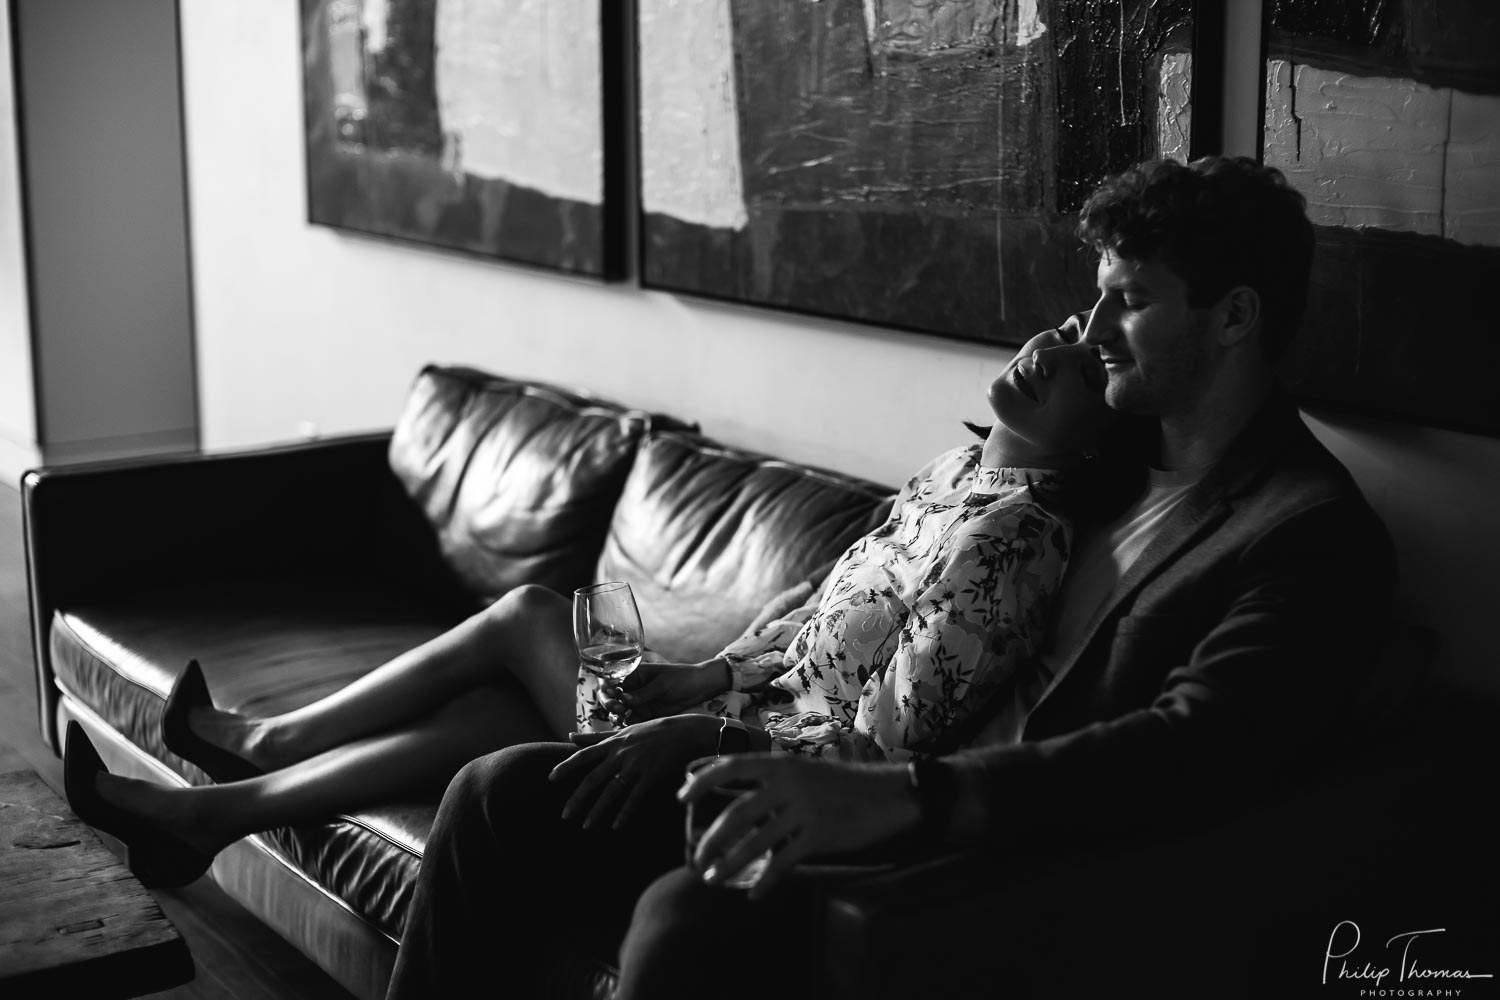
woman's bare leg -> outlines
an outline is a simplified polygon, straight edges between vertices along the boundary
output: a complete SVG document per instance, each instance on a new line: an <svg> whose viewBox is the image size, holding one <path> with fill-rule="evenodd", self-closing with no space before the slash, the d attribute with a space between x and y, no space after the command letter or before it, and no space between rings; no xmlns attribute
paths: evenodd
<svg viewBox="0 0 1500 1000"><path fill-rule="evenodd" d="M220 785L171 787L152 782L101 773L96 782L101 798L132 815L148 818L205 853L215 853L244 836L283 825L326 821L338 812L353 810L403 794L442 788L467 761L509 745L548 739L550 734L540 718L511 692L489 684L467 691L434 713L387 732L357 740L260 777Z"/></svg>
<svg viewBox="0 0 1500 1000"><path fill-rule="evenodd" d="M545 727L534 738L563 738L574 726L574 707L578 661L572 633L571 602L547 588L523 585L449 631L401 655L322 700L275 717L252 718L229 712L198 708L189 713L188 723L196 735L270 772L372 735L399 729L486 684L509 688L513 698L528 703Z"/></svg>

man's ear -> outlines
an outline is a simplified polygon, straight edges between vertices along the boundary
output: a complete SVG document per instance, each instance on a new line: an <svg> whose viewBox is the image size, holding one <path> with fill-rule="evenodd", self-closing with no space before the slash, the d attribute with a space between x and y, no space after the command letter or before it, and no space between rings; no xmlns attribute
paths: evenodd
<svg viewBox="0 0 1500 1000"><path fill-rule="evenodd" d="M1231 288L1221 299L1216 307L1215 335L1219 344L1226 348L1239 344L1260 328L1261 306L1259 293L1251 287L1242 285Z"/></svg>

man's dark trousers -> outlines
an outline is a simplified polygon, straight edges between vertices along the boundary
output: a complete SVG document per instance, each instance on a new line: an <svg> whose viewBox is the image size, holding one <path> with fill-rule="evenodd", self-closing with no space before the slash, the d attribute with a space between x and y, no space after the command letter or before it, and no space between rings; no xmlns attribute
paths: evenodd
<svg viewBox="0 0 1500 1000"><path fill-rule="evenodd" d="M736 959L757 952L752 931L757 919L743 892L704 887L683 865L684 811L672 795L678 783L668 781L621 830L584 830L577 818L559 818L572 786L548 781L547 774L577 749L567 744L530 744L506 749L469 763L454 779L444 797L428 841L389 994L392 998L465 995L481 983L499 995L527 996L541 962L590 959L613 964L639 901L640 907L624 957L619 999L657 994L667 983L716 983L716 991L751 985L749 976L725 975Z"/></svg>

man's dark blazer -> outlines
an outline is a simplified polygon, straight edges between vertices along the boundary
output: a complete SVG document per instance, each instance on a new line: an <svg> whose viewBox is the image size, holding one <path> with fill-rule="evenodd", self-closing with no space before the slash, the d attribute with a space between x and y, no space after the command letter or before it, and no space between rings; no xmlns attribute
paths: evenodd
<svg viewBox="0 0 1500 1000"><path fill-rule="evenodd" d="M1075 654L1065 662L1025 724L1020 745L969 749L949 757L967 789L984 788L992 827L1026 840L1082 833L1091 839L1189 826L1248 805L1303 774L1323 741L1338 731L1371 668L1389 618L1394 581L1394 554L1388 534L1345 469L1310 433L1289 397L1276 393L1180 505L1094 615Z"/></svg>

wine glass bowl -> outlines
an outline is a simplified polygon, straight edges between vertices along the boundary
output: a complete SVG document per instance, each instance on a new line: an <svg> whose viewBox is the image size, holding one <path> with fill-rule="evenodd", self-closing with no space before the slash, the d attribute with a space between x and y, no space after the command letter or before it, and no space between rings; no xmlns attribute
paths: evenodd
<svg viewBox="0 0 1500 1000"><path fill-rule="evenodd" d="M629 585L622 582L604 582L581 588L574 592L574 634L581 666L591 673L616 686L638 666L644 652L644 635L639 612Z"/></svg>

